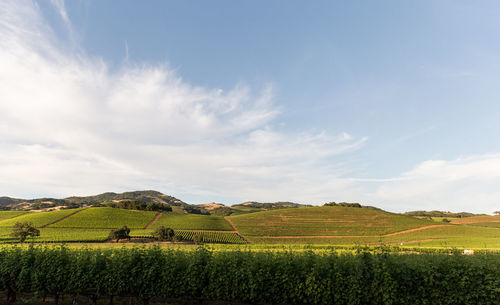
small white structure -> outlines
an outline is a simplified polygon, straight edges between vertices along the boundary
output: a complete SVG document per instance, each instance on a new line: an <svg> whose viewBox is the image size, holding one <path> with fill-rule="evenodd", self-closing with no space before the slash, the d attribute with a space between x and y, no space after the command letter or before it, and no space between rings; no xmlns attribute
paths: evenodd
<svg viewBox="0 0 500 305"><path fill-rule="evenodd" d="M474 250L472 250L466 249L468 250L464 250L463 253L465 255L474 255Z"/></svg>

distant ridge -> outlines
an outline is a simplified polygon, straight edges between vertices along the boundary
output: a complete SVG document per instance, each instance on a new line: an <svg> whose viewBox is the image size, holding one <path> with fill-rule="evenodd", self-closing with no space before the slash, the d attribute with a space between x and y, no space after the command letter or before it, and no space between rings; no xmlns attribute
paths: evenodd
<svg viewBox="0 0 500 305"><path fill-rule="evenodd" d="M45 210L59 208L76 208L86 206L97 206L105 202L109 202L127 200L133 200L147 203L151 202L190 209L192 207L183 201L172 196L166 195L160 192L152 190L147 190L143 191L136 191L120 193L108 192L97 195L89 196L73 196L62 199L50 198L24 199L5 197L0 197L0 209L25 210Z"/></svg>

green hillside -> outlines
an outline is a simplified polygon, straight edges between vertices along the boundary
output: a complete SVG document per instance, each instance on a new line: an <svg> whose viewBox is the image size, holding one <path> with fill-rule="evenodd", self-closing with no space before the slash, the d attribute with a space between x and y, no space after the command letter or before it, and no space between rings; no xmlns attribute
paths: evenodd
<svg viewBox="0 0 500 305"><path fill-rule="evenodd" d="M231 226L228 223L223 217L217 216L200 215L192 214L163 213L159 219L153 224L151 228L153 229L162 225L168 227L175 229L196 230L232 230Z"/></svg>
<svg viewBox="0 0 500 305"><path fill-rule="evenodd" d="M256 246L268 244L285 245L307 244L326 245L377 245L381 244L405 246L475 248L500 249L500 216L481 216L458 219L453 219L451 224L386 212L379 209L333 206L322 206L270 210L227 217L228 221L223 216L187 214L181 209L177 212L161 212L129 210L109 207L98 207L62 210L47 212L0 211L0 242L17 242L11 236L12 228L16 222L30 222L40 229L40 236L33 239L38 242L107 242L110 230L125 225L132 229L131 236L140 239L148 239L156 228L163 226L173 228L185 241L200 238L207 243L223 243L244 244L248 241ZM230 224L234 225L236 232Z"/></svg>
<svg viewBox="0 0 500 305"><path fill-rule="evenodd" d="M267 211L256 213L233 216L229 218L237 228L242 235L247 236L360 236L375 236L435 224L435 222L383 211L375 209L331 206L315 207L293 209L286 209Z"/></svg>
<svg viewBox="0 0 500 305"><path fill-rule="evenodd" d="M15 217L28 213L27 211L0 211L0 220L2 220L11 218Z"/></svg>
<svg viewBox="0 0 500 305"><path fill-rule="evenodd" d="M0 221L0 227L13 227L16 222L28 222L32 223L35 227L40 227L48 225L63 218L81 210L82 209L67 209L63 210L46 212L34 212L23 214L19 216L12 218Z"/></svg>
<svg viewBox="0 0 500 305"><path fill-rule="evenodd" d="M104 228L109 229L114 228L118 228L125 225L131 228L144 228L147 224L153 220L157 212L147 211L127 210L108 207L100 207L98 208L90 208L86 209L52 225L49 227L74 228Z"/></svg>

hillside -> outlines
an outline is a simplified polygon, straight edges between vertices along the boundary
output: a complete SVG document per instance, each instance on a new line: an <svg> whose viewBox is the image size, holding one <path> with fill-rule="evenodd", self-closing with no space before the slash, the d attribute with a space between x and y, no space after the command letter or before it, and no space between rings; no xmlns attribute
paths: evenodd
<svg viewBox="0 0 500 305"><path fill-rule="evenodd" d="M226 217L211 215L200 215L160 211L142 211L105 207L97 207L70 209L46 212L18 211L0 211L0 242L15 242L10 235L15 222L30 222L40 230L40 236L34 241L63 242L102 242L107 240L110 229L126 225L132 229L131 235L137 238L151 238L151 233L160 226L170 227L185 240L189 241L200 235L206 243L231 243L276 244L368 245L387 244L432 247L458 247L493 248L500 249L500 216L485 216L453 219L451 224L385 212L377 209L335 206L322 206L271 210Z"/></svg>
<svg viewBox="0 0 500 305"><path fill-rule="evenodd" d="M376 236L429 225L435 225L432 221L417 219L413 217L396 214L374 209L359 208L332 206L325 206L321 207L313 207L297 209L281 209L228 217L244 236L258 236L263 237L270 236L274 237L279 236Z"/></svg>
<svg viewBox="0 0 500 305"><path fill-rule="evenodd" d="M310 207L310 205L307 205L290 202L284 202L264 203L252 201L242 203L229 206L223 204L217 203L211 203L196 205L213 215L222 216L240 215L243 214L259 212L263 211L280 209L295 208Z"/></svg>
<svg viewBox="0 0 500 305"><path fill-rule="evenodd" d="M0 197L0 205L3 209L22 210L48 210L56 208L75 208L87 206L98 206L105 202L109 202L127 200L133 200L147 203L151 202L180 207L184 209L193 209L190 205L174 197L156 191L148 190L146 191L138 191L118 193L109 192L97 195L89 196L73 196L62 199L48 198L26 199L22 199L6 197Z"/></svg>
<svg viewBox="0 0 500 305"><path fill-rule="evenodd" d="M458 218L463 218L479 216L486 216L486 214L477 214L466 212L460 212L454 213L456 212L442 211L435 210L431 211L427 211L419 210L420 211L415 211L405 212L404 215L420 217L437 217Z"/></svg>

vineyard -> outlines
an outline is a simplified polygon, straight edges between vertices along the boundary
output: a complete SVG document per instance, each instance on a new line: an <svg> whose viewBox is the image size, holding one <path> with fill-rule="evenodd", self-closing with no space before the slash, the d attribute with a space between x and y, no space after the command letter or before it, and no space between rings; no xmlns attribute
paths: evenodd
<svg viewBox="0 0 500 305"><path fill-rule="evenodd" d="M61 219L62 218L72 214L81 210L82 209L66 209L64 210L46 212L42 212L24 213L19 216L10 218L6 220L0 221L0 227L13 227L16 222L31 222L34 226L39 227L45 226L50 224Z"/></svg>
<svg viewBox="0 0 500 305"><path fill-rule="evenodd" d="M0 211L0 220L2 220L11 218L15 217L28 213L27 211Z"/></svg>
<svg viewBox="0 0 500 305"><path fill-rule="evenodd" d="M168 298L246 302L253 304L406 304L498 304L500 261L498 254L479 254L472 256L456 254L406 254L392 255L385 253L340 254L333 251L317 254L310 252L253 252L231 251L213 252L203 248L192 251L164 250L157 247L149 248L91 249L70 249L63 247L32 247L24 248L3 246L0 250L0 288L7 296L6 301L12 301L26 293L41 297L48 296L56 305L64 297L73 301L87 299L93 304L111 303L113 298L125 297L138 300L144 304Z"/></svg>
<svg viewBox="0 0 500 305"><path fill-rule="evenodd" d="M50 226L50 227L73 228L117 228L126 225L130 228L144 228L153 218L158 212L129 210L107 207L101 207L97 208L89 208L77 213Z"/></svg>
<svg viewBox="0 0 500 305"><path fill-rule="evenodd" d="M248 236L331 236L359 236L363 235L372 236L376 236L409 229L435 224L434 221L418 219L414 217L390 213L381 210L341 207L312 207L308 208L273 210L263 212L239 215L229 217L234 224L243 235Z"/></svg>
<svg viewBox="0 0 500 305"><path fill-rule="evenodd" d="M232 229L229 224L225 221L223 217L217 216L213 216L190 214L163 213L159 219L153 224L152 229L161 226L165 226L170 227L174 229L193 230L226 230L231 231Z"/></svg>
<svg viewBox="0 0 500 305"><path fill-rule="evenodd" d="M202 242L207 243L212 243L233 244L244 244L246 243L241 237L236 234L232 232L226 232L228 233L223 232L201 231L176 230L175 233L181 235L184 240L193 241L195 236L199 236Z"/></svg>

